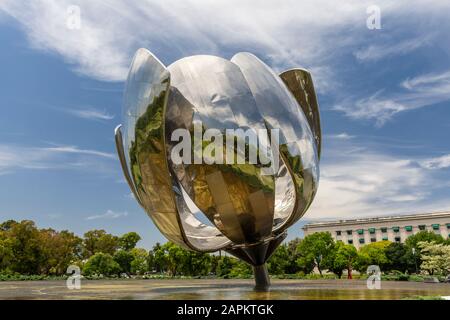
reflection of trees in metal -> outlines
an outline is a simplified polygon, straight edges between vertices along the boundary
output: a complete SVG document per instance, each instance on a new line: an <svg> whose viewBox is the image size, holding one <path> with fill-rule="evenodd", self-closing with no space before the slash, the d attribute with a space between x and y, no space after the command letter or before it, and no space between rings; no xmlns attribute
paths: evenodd
<svg viewBox="0 0 450 320"><path fill-rule="evenodd" d="M188 57L175 62L167 68L147 50L141 48L136 54L130 69L125 94L123 138L120 127L116 131L116 142L123 170L129 184L137 199L163 234L173 242L193 250L208 251L224 249L255 266L262 265L285 236L285 230L302 216L313 200L317 187L319 170L318 163L321 141L319 112L311 76L307 71L299 69L287 71L278 76L260 60L248 53L239 53L229 61L218 57L208 56L198 56ZM249 163L248 155L250 150L258 151L259 145L249 138L236 138L235 143L243 141L246 163L231 163L217 164L193 163L173 164L169 153L176 143L171 141L171 134L175 129L183 128L195 135L193 127L202 124L202 133L207 129L217 129L226 137L226 129L251 129L256 132L261 129L280 129L279 153L280 157L280 167L276 175L262 175L263 163ZM191 141L192 158L209 147L210 141L203 141L198 145ZM203 213L212 225L203 224L197 217ZM264 268L257 267L255 271L259 280ZM223 139L224 157L227 150L226 139ZM238 154L236 148L233 152L235 159Z"/></svg>

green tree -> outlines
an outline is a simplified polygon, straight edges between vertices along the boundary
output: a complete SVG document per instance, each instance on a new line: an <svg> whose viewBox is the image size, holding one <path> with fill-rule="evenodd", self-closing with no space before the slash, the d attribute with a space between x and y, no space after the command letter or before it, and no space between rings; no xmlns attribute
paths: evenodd
<svg viewBox="0 0 450 320"><path fill-rule="evenodd" d="M164 254L164 262L167 267L167 270L173 277L177 275L179 271L185 268L184 264L187 258L188 254L186 250L175 244L171 242L166 242L161 248Z"/></svg>
<svg viewBox="0 0 450 320"><path fill-rule="evenodd" d="M155 271L159 273L166 272L167 270L167 261L165 251L163 247L162 247L160 243L157 243L153 246L152 253L150 254L153 258L153 267Z"/></svg>
<svg viewBox="0 0 450 320"><path fill-rule="evenodd" d="M107 233L105 230L92 230L84 233L83 246L83 257L88 258L93 255L100 252L107 253L113 256L119 245L118 237Z"/></svg>
<svg viewBox="0 0 450 320"><path fill-rule="evenodd" d="M422 241L424 242L418 242L417 244L421 250L421 259L422 257L421 269L427 271L431 275L435 274L448 275L450 272L450 246L442 243L430 242Z"/></svg>
<svg viewBox="0 0 450 320"><path fill-rule="evenodd" d="M39 232L39 239L41 248L40 265L40 274L55 274L60 275L65 273L69 265L79 260L81 256L82 243L82 239L71 232L64 230L60 232L50 229L41 229Z"/></svg>
<svg viewBox="0 0 450 320"><path fill-rule="evenodd" d="M231 271L233 267L234 261L236 259L226 256L224 256L219 259L216 271L216 275L219 277L228 278L230 275Z"/></svg>
<svg viewBox="0 0 450 320"><path fill-rule="evenodd" d="M13 226L17 224L18 222L14 220L8 220L0 224L0 231L9 231L12 227Z"/></svg>
<svg viewBox="0 0 450 320"><path fill-rule="evenodd" d="M368 265L378 265L381 270L385 270L388 264L388 260L386 256L385 249L392 243L389 241L379 241L372 243L368 244L360 248L356 261L355 265L356 269L360 272L366 272Z"/></svg>
<svg viewBox="0 0 450 320"><path fill-rule="evenodd" d="M352 279L352 275L353 265L358 255L356 248L352 245L348 244L345 244L341 241L337 241L335 245L334 251L333 255L327 264L328 269L332 272L336 274L340 278L341 278L344 270L347 270L348 279Z"/></svg>
<svg viewBox="0 0 450 320"><path fill-rule="evenodd" d="M247 263L243 261L236 259L235 258L232 264L232 267L229 273L229 277L234 278L250 277L252 274L252 270L251 266Z"/></svg>
<svg viewBox="0 0 450 320"><path fill-rule="evenodd" d="M40 241L39 231L36 227L33 221L24 220L19 223L14 223L10 224L5 236L11 240L11 248L14 255L14 258L11 263L11 270L23 274L39 274L40 270L40 263L43 255L42 248Z"/></svg>
<svg viewBox="0 0 450 320"><path fill-rule="evenodd" d="M287 243L287 247L288 253L289 256L287 265L285 268L285 273L288 274L294 274L300 271L297 265L297 260L299 256L297 249L298 246L301 241L301 239L299 238L295 238Z"/></svg>
<svg viewBox="0 0 450 320"><path fill-rule="evenodd" d="M392 270L396 270L400 271L404 273L408 269L407 248L404 244L400 243L392 243L386 247L385 252L388 262L385 269Z"/></svg>
<svg viewBox="0 0 450 320"><path fill-rule="evenodd" d="M9 271L11 266L12 261L14 260L14 256L12 248L12 241L9 239L2 239L0 235L0 272L7 271Z"/></svg>
<svg viewBox="0 0 450 320"><path fill-rule="evenodd" d="M288 245L284 244L281 244L275 251L272 255L267 262L269 274L284 274L286 273L289 266L290 260L290 256L288 248Z"/></svg>
<svg viewBox="0 0 450 320"><path fill-rule="evenodd" d="M211 270L211 263L212 259L210 255L206 253L195 252L191 251L186 251L186 257L183 262L183 267L182 269L185 275L198 276L207 275Z"/></svg>
<svg viewBox="0 0 450 320"><path fill-rule="evenodd" d="M84 266L83 271L84 275L103 275L108 276L115 275L119 274L120 270L120 266L113 258L110 254L100 252L91 256L88 260Z"/></svg>
<svg viewBox="0 0 450 320"><path fill-rule="evenodd" d="M123 235L119 238L119 244L122 249L128 251L134 248L135 248L136 244L141 240L141 237L135 232L130 232Z"/></svg>
<svg viewBox="0 0 450 320"><path fill-rule="evenodd" d="M442 236L431 231L421 231L419 232L406 238L405 245L409 248L421 249L418 245L419 242L434 242L438 244L444 242L444 240Z"/></svg>
<svg viewBox="0 0 450 320"><path fill-rule="evenodd" d="M131 262L131 273L134 274L143 274L149 270L149 261L148 263L149 256L148 252L144 249L140 248L134 248L130 251L133 256L133 260Z"/></svg>
<svg viewBox="0 0 450 320"><path fill-rule="evenodd" d="M444 243L444 240L442 236L435 233L431 231L421 231L417 233L408 237L405 242L406 249L405 258L406 263L409 271L411 272L415 272L417 266L421 266L422 262L421 253L421 247L417 244L420 242L433 242L438 244L440 243Z"/></svg>
<svg viewBox="0 0 450 320"><path fill-rule="evenodd" d="M297 249L299 256L297 260L297 265L302 269L308 272L304 273L310 273L316 266L321 276L322 276L323 265L329 261L330 257L333 253L334 247L334 240L329 232L318 232L307 236L298 244Z"/></svg>
<svg viewBox="0 0 450 320"><path fill-rule="evenodd" d="M134 258L133 254L129 251L123 250L119 250L115 252L113 257L114 261L118 264L120 268L120 272L123 273L130 274L131 272L131 264L134 259Z"/></svg>

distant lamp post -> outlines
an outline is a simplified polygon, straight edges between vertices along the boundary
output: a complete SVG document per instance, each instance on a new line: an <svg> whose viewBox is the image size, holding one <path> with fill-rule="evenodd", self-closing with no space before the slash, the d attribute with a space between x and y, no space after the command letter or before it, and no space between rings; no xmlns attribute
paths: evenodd
<svg viewBox="0 0 450 320"><path fill-rule="evenodd" d="M414 248L412 248L412 252L414 259L415 264L415 268L416 274L418 274L418 270L417 263L416 255L415 252L416 254L416 249Z"/></svg>

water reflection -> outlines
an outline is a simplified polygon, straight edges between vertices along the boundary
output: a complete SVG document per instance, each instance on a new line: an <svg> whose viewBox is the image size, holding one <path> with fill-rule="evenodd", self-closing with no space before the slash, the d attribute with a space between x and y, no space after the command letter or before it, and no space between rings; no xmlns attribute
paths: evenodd
<svg viewBox="0 0 450 320"><path fill-rule="evenodd" d="M340 281L335 283L327 283L318 281L318 283L309 283L282 285L272 285L271 290L267 292L255 292L252 285L233 285L229 286L225 285L183 287L161 288L152 290L152 294L157 299L163 299L174 300L178 299L197 300L213 299L224 300L267 300L272 299L279 300L396 300L408 297L421 296L437 296L450 295L450 285L441 284L437 284L432 285L420 283L385 283L381 290L370 290L365 287L365 282L344 283ZM146 299L145 295L137 298L140 299Z"/></svg>

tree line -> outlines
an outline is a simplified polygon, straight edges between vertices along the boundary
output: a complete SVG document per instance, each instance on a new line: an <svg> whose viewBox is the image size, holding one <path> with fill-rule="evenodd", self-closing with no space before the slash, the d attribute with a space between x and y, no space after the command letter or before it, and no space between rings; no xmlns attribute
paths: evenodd
<svg viewBox="0 0 450 320"><path fill-rule="evenodd" d="M151 250L135 247L141 238L136 232L130 232L120 236L112 235L103 230L90 230L80 237L67 230L39 229L33 221L25 220L20 222L9 220L0 224L0 274L40 275L61 276L65 274L69 265L79 265L84 276L112 276L157 274L167 276L212 276L225 278L248 277L252 275L251 266L226 254L211 254L188 251L170 242L164 244L156 243ZM321 232L309 235L302 239L297 238L278 247L267 263L269 271L272 275L309 275L316 269L321 277L324 272L335 274L339 279L345 272L350 279L354 270L364 273L369 265L378 265L383 272L396 271L409 274L424 272L431 274L448 275L450 271L450 241L432 232L422 231L409 237L404 244L381 241L368 244L358 250L352 245L334 240L329 232Z"/></svg>

